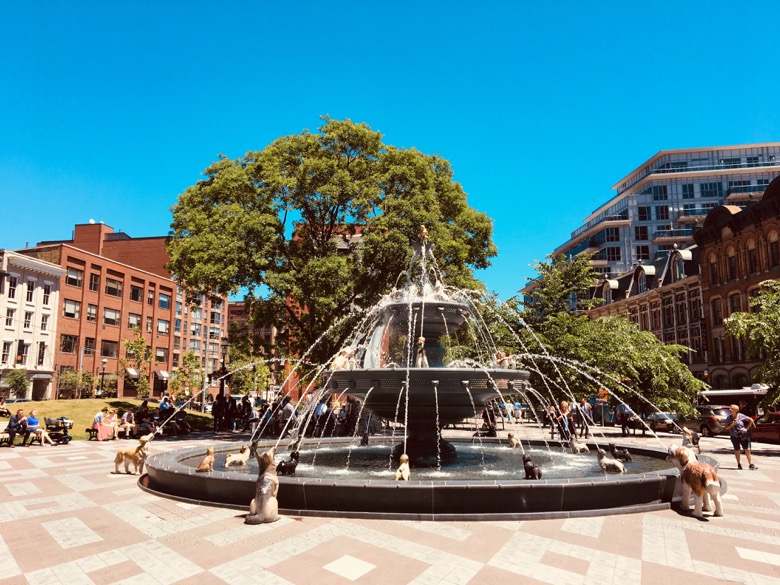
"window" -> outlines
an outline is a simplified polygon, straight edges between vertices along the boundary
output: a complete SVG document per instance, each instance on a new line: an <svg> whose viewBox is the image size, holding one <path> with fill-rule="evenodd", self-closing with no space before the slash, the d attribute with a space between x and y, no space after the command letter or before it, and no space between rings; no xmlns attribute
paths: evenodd
<svg viewBox="0 0 780 585"><path fill-rule="evenodd" d="M151 317L147 317L146 320L146 331L150 334L153 330L153 318Z"/></svg>
<svg viewBox="0 0 780 585"><path fill-rule="evenodd" d="M130 294L130 300L138 302L142 302L143 288L135 285L131 285Z"/></svg>
<svg viewBox="0 0 780 585"><path fill-rule="evenodd" d="M118 326L120 323L120 311L114 309L106 308L104 310L104 325Z"/></svg>
<svg viewBox="0 0 780 585"><path fill-rule="evenodd" d="M741 311L741 299L739 294L735 294L729 297L729 301L730 315Z"/></svg>
<svg viewBox="0 0 780 585"><path fill-rule="evenodd" d="M26 303L32 303L34 299L34 294L36 283L32 280L28 280L27 284L26 297Z"/></svg>
<svg viewBox="0 0 780 585"><path fill-rule="evenodd" d="M669 220L669 207L665 205L660 205L655 207L656 215L656 220Z"/></svg>
<svg viewBox="0 0 780 585"><path fill-rule="evenodd" d="M733 251L731 251L732 255L729 256L727 260L728 279L733 280L737 278L737 260L735 255L733 255Z"/></svg>
<svg viewBox="0 0 780 585"><path fill-rule="evenodd" d="M713 286L719 284L719 274L717 262L716 260L710 260L709 267L709 272L710 286Z"/></svg>
<svg viewBox="0 0 780 585"><path fill-rule="evenodd" d="M155 363L167 363L168 359L168 348L157 348L155 352Z"/></svg>
<svg viewBox="0 0 780 585"><path fill-rule="evenodd" d="M735 168L740 166L741 160L738 156L735 158L725 158L720 161L721 164L727 168Z"/></svg>
<svg viewBox="0 0 780 585"><path fill-rule="evenodd" d="M720 299L714 299L711 304L712 310L712 315L713 325L719 325L723 323L723 317L722 304Z"/></svg>
<svg viewBox="0 0 780 585"><path fill-rule="evenodd" d="M180 364L180 354L178 353L173 353L172 356L172 365L174 368L179 366Z"/></svg>
<svg viewBox="0 0 780 585"><path fill-rule="evenodd" d="M759 165L760 160L760 156L747 156L746 158L746 162L748 166L755 166Z"/></svg>
<svg viewBox="0 0 780 585"><path fill-rule="evenodd" d="M20 341L19 350L17 356L17 363L23 366L27 366L28 355L30 344L28 343L24 343Z"/></svg>
<svg viewBox="0 0 780 585"><path fill-rule="evenodd" d="M215 300L211 302L212 310L216 311L220 311L222 307L222 301L220 300Z"/></svg>
<svg viewBox="0 0 780 585"><path fill-rule="evenodd" d="M684 262L682 258L678 255L675 259L673 266L672 281L677 282L684 279L686 275L685 276Z"/></svg>
<svg viewBox="0 0 780 585"><path fill-rule="evenodd" d="M48 306L50 301L51 289L51 285L49 284L44 284L43 289L43 305Z"/></svg>
<svg viewBox="0 0 780 585"><path fill-rule="evenodd" d="M191 319L196 321L200 321L202 318L202 309L200 308L193 308L191 312Z"/></svg>
<svg viewBox="0 0 780 585"><path fill-rule="evenodd" d="M37 365L42 367L44 364L46 352L46 346L45 342L39 342L38 348L38 352Z"/></svg>
<svg viewBox="0 0 780 585"><path fill-rule="evenodd" d="M181 319L175 319L174 322L174 332L177 333L181 333L181 323L182 323Z"/></svg>
<svg viewBox="0 0 780 585"><path fill-rule="evenodd" d="M220 336L221 331L219 327L210 327L209 330L209 339L220 339L221 334Z"/></svg>
<svg viewBox="0 0 780 585"><path fill-rule="evenodd" d="M87 321L92 322L96 322L97 316L97 311L98 307L97 306L92 304L88 304L87 315Z"/></svg>
<svg viewBox="0 0 780 585"><path fill-rule="evenodd" d="M220 345L216 343L209 343L208 346L208 353L211 354L218 354L220 349ZM607 294L609 298L607 302L611 302L611 288L607 288Z"/></svg>
<svg viewBox="0 0 780 585"><path fill-rule="evenodd" d="M620 241L619 232L619 228L614 227L606 228L606 242L615 242ZM214 315L216 313L212 313L212 319ZM211 323L214 323L213 319Z"/></svg>
<svg viewBox="0 0 780 585"><path fill-rule="evenodd" d="M48 328L49 315L47 314L43 314L41 318L41 324L40 326L41 332L46 332Z"/></svg>
<svg viewBox="0 0 780 585"><path fill-rule="evenodd" d="M80 287L82 286L83 276L83 271L75 268L68 267L66 271L66 284L73 286Z"/></svg>
<svg viewBox="0 0 780 585"><path fill-rule="evenodd" d="M695 196L694 191L694 184L682 184L682 199L694 199Z"/></svg>
<svg viewBox="0 0 780 585"><path fill-rule="evenodd" d="M8 276L8 299L16 299L16 292L18 284L18 279L14 276Z"/></svg>
<svg viewBox="0 0 780 585"><path fill-rule="evenodd" d="M747 250L747 257L748 273L752 274L757 272L757 259L755 247Z"/></svg>
<svg viewBox="0 0 780 585"><path fill-rule="evenodd" d="M155 297L155 293L151 288L148 292L147 301L148 305L154 305Z"/></svg>
<svg viewBox="0 0 780 585"><path fill-rule="evenodd" d="M173 348L176 349L180 349L181 347L181 338L177 336L175 336L173 342Z"/></svg>
<svg viewBox="0 0 780 585"><path fill-rule="evenodd" d="M193 351L200 351L200 343L201 343L199 339L190 339L189 344L189 349Z"/></svg>
<svg viewBox="0 0 780 585"><path fill-rule="evenodd" d="M9 364L9 360L12 344L13 343L9 341L4 341L2 348L2 353L0 356L0 363L7 365Z"/></svg>
<svg viewBox="0 0 780 585"><path fill-rule="evenodd" d="M118 342L112 341L103 340L101 343L101 357L114 358L118 357Z"/></svg>
<svg viewBox="0 0 780 585"><path fill-rule="evenodd" d="M106 280L105 293L110 296L118 297L122 297L122 282L115 279L107 278Z"/></svg>
<svg viewBox="0 0 780 585"><path fill-rule="evenodd" d="M621 249L618 247L607 247L606 252L607 260L611 262L616 262L621 260Z"/></svg>
<svg viewBox="0 0 780 585"><path fill-rule="evenodd" d="M200 337L201 335L201 325L198 323L193 323L191 324L190 335Z"/></svg>
<svg viewBox="0 0 780 585"><path fill-rule="evenodd" d="M76 353L78 345L78 336L62 334L60 340L60 350L64 353Z"/></svg>
<svg viewBox="0 0 780 585"><path fill-rule="evenodd" d="M175 304L175 313L177 316L181 316L182 312L182 303L179 301L178 300Z"/></svg>
<svg viewBox="0 0 780 585"><path fill-rule="evenodd" d="M63 313L64 317L79 319L80 315L80 310L81 302L72 300L66 299L64 301L64 311Z"/></svg>
<svg viewBox="0 0 780 585"><path fill-rule="evenodd" d="M171 302L171 295L160 292L158 300L158 306L163 309L169 309Z"/></svg>
<svg viewBox="0 0 780 585"><path fill-rule="evenodd" d="M648 240L648 226L635 226L635 240L640 241L644 241Z"/></svg>
<svg viewBox="0 0 780 585"><path fill-rule="evenodd" d="M714 197L721 198L722 194L722 184L718 182L710 182L706 183L701 183L700 188L701 197Z"/></svg>
<svg viewBox="0 0 780 585"><path fill-rule="evenodd" d="M8 308L6 313L6 317L5 326L8 327L13 327L13 323L15 314L15 309Z"/></svg>
<svg viewBox="0 0 780 585"><path fill-rule="evenodd" d="M96 339L88 337L84 341L84 354L91 356L95 355L96 349Z"/></svg>
<svg viewBox="0 0 780 585"><path fill-rule="evenodd" d="M33 313L31 312L25 312L24 320L23 322L23 326L25 330L30 330L32 327L32 323Z"/></svg>
<svg viewBox="0 0 780 585"><path fill-rule="evenodd" d="M770 242L769 247L770 263L771 267L776 267L780 262L780 246L777 240Z"/></svg>
<svg viewBox="0 0 780 585"><path fill-rule="evenodd" d="M157 326L157 332L160 334L168 334L170 330L170 321L161 319L158 319Z"/></svg>
<svg viewBox="0 0 780 585"><path fill-rule="evenodd" d="M89 290L97 293L100 289L100 275L95 273L91 273L90 276Z"/></svg>
<svg viewBox="0 0 780 585"><path fill-rule="evenodd" d="M653 200L656 201L668 200L668 194L666 185L661 185L657 186L651 186L651 192L653 196Z"/></svg>
<svg viewBox="0 0 780 585"><path fill-rule="evenodd" d="M141 315L130 313L128 316L128 324L129 328L134 329L141 326Z"/></svg>
<svg viewBox="0 0 780 585"><path fill-rule="evenodd" d="M636 247L636 251L637 261L646 261L650 259L649 246L645 245L640 245Z"/></svg>

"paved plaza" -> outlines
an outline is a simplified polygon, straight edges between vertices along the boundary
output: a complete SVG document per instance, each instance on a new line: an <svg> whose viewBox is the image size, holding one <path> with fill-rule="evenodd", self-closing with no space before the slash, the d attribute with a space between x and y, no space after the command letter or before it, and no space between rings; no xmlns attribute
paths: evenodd
<svg viewBox="0 0 780 585"><path fill-rule="evenodd" d="M671 509L639 514L544 520L473 522L429 522L343 519L284 516L273 525L245 526L242 511L189 504L145 493L137 485L138 476L113 475L115 451L128 441L95 442L79 441L66 446L0 449L0 585L163 584L373 584L583 584L740 583L780 585L780 446L758 444L753 447L757 471L738 471L727 437L702 439L703 451L718 459L729 490L724 500L725 517L700 521ZM214 441L208 433L197 439L153 441L152 453ZM655 438L632 437L619 442L661 445ZM679 436L663 435L667 445L679 444ZM529 436L542 431L523 424Z"/></svg>

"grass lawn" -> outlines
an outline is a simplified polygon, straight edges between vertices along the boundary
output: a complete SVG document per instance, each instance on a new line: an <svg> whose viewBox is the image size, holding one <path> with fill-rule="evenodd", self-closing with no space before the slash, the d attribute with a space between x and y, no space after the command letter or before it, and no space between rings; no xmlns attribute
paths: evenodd
<svg viewBox="0 0 780 585"><path fill-rule="evenodd" d="M136 410L143 400L124 398L107 399L84 399L35 401L7 404L13 415L19 407L24 410L25 415L29 414L31 410L36 410L39 421L43 426L45 418L57 418L64 416L74 421L73 429L69 432L75 440L83 440L89 438L84 429L92 426L93 418L104 406L116 410L119 417L127 410ZM193 431L211 430L213 424L211 415L187 409L187 419ZM157 408L151 408L154 404L150 402L150 410L153 414L157 412Z"/></svg>

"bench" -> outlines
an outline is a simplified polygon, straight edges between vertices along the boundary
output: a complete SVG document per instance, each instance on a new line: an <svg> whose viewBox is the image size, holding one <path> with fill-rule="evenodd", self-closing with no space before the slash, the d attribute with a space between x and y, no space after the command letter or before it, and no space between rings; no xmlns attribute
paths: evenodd
<svg viewBox="0 0 780 585"><path fill-rule="evenodd" d="M89 434L89 439L87 440L97 440L98 430L90 427L89 427L85 429L85 432Z"/></svg>
<svg viewBox="0 0 780 585"><path fill-rule="evenodd" d="M0 445L4 443L10 444L10 436L8 432L7 433L7 428L8 422L3 422L5 423L0 423Z"/></svg>

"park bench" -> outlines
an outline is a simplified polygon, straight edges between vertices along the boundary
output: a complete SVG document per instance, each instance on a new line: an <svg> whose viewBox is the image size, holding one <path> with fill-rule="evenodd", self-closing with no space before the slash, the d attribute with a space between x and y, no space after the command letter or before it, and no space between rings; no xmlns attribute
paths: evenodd
<svg viewBox="0 0 780 585"><path fill-rule="evenodd" d="M89 434L89 439L87 440L97 440L98 430L94 428L90 427L85 428L85 432Z"/></svg>
<svg viewBox="0 0 780 585"><path fill-rule="evenodd" d="M6 443L10 443L10 436L7 431L8 421L0 423L0 444Z"/></svg>

